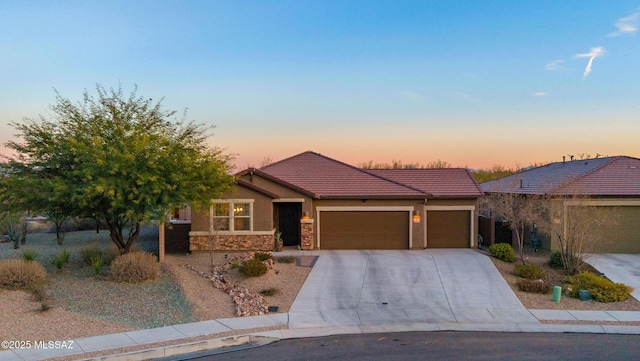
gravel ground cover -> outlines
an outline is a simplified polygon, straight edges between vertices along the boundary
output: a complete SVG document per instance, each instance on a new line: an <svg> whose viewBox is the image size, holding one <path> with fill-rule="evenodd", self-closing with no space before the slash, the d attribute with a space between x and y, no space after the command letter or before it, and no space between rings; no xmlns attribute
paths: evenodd
<svg viewBox="0 0 640 361"><path fill-rule="evenodd" d="M105 276L97 278L93 276L93 270L87 266L76 272L50 273L49 295L54 301L52 306L57 307L86 316L126 325L132 328L152 328L181 323L193 322L197 320L192 314L188 300L184 297L181 290L166 273L162 272L158 280L137 284L118 283L110 281Z"/></svg>
<svg viewBox="0 0 640 361"><path fill-rule="evenodd" d="M75 337L82 337L121 332L134 329L149 328L195 321L199 319L191 311L191 304L163 266L159 280L137 284L125 284L108 281L108 265L103 269L99 277L95 277L93 269L83 263L80 253L81 247L94 243L102 248L113 247L107 231L101 230L99 234L94 231L71 232L66 235L63 245L57 245L54 233L28 234L26 245L15 251L12 243L0 243L0 259L11 258L19 258L23 249L32 249L38 253L36 260L44 265L48 272L45 289L52 309L42 312L40 303L36 302L31 292L0 290L0 301L3 311L0 317L0 334L3 339L34 340L60 340ZM145 227L137 243L144 250L157 252L157 227ZM65 248L71 255L69 264L65 265L62 271L57 271L52 262L53 255L61 251Z"/></svg>
<svg viewBox="0 0 640 361"><path fill-rule="evenodd" d="M210 273L212 269L211 255L205 252L186 255L166 255L165 260L166 265L188 299L192 302L194 313L202 320L235 317L233 303L230 297L220 290L214 288L212 282L196 273L183 267L186 263L201 272ZM272 288L276 290L274 296L265 296L265 300L271 305L279 307L278 312L288 312L299 291L311 270L309 267L274 262L274 267L263 276L247 278L236 269L229 270L228 278L232 284L248 288L251 292L258 292ZM218 264L229 262L235 258L241 256L244 252L213 252L213 264ZM277 253L273 253L273 257L278 257Z"/></svg>
<svg viewBox="0 0 640 361"><path fill-rule="evenodd" d="M122 332L137 329L222 318L234 317L234 307L231 298L223 292L214 288L211 281L184 267L187 263L204 272L211 272L211 258L208 252L190 255L168 255L162 267L161 277L155 281L138 284L128 284L112 282L108 278L108 266L96 277L92 268L82 262L80 248L89 244L97 244L102 248L113 247L106 231L80 231L66 234L63 246L57 245L54 233L28 234L26 245L15 251L12 243L0 243L0 259L18 258L24 249L34 249L38 255L36 260L44 265L48 272L48 280L45 289L52 309L43 311L31 292L0 290L0 304L4 305L0 318L0 338L23 340L59 340ZM229 279L235 284L246 287L255 292L270 288L277 289L274 296L265 296L270 305L279 305L279 312L287 312L311 269L309 265L283 264L276 262L266 275L256 278L246 278L235 269L229 272ZM147 227L141 235L139 245L144 250L157 252L157 227ZM64 248L71 254L71 261L60 271L56 269L52 261L54 255ZM213 262L226 262L225 255L231 259L242 253L215 253Z"/></svg>
<svg viewBox="0 0 640 361"><path fill-rule="evenodd" d="M593 301L580 301L579 299L569 297L563 294L561 298L561 303L552 302L552 293L546 294L527 293L519 290L516 284L518 278L513 273L514 267L520 260L520 256L516 248L516 261L512 263L505 262L493 257L489 257L513 290L516 295L527 309L581 310L631 311L640 311L640 301L636 300L632 297L622 302L604 303ZM558 270L551 268L548 264L551 252L546 250L535 252L529 247L525 247L524 251L525 261L539 264L543 270L551 287L558 285L562 286L566 275L562 270Z"/></svg>

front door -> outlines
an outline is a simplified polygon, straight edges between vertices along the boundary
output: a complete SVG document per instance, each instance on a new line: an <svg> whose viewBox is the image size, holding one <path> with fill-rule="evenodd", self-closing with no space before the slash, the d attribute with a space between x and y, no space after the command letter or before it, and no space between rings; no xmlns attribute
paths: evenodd
<svg viewBox="0 0 640 361"><path fill-rule="evenodd" d="M300 222L302 210L301 203L276 203L278 210L278 231L282 233L283 246L296 246L300 245Z"/></svg>

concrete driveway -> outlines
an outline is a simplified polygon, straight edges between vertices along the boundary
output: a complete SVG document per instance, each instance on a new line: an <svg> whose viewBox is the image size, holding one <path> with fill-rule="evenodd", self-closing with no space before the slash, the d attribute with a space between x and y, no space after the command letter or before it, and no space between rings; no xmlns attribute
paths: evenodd
<svg viewBox="0 0 640 361"><path fill-rule="evenodd" d="M439 249L419 251L313 251L319 258L294 302L290 311L290 327L295 328L326 326L348 326L414 322L447 323L532 323L538 322L522 305L487 256L472 250Z"/></svg>
<svg viewBox="0 0 640 361"><path fill-rule="evenodd" d="M617 283L623 283L634 288L632 295L636 300L640 300L640 254L599 254L590 256L586 261L595 268L611 280Z"/></svg>

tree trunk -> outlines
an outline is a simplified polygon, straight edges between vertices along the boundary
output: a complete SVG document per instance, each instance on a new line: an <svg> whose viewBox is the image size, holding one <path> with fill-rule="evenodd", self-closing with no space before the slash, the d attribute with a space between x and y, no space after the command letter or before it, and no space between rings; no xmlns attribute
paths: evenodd
<svg viewBox="0 0 640 361"><path fill-rule="evenodd" d="M523 253L524 233L524 226L519 226L521 227L515 227L516 231L516 235L519 249L520 257L522 263L524 266L525 262Z"/></svg>
<svg viewBox="0 0 640 361"><path fill-rule="evenodd" d="M55 223L56 231L56 236L57 244L62 246L64 238L61 231L62 227L62 222L57 222Z"/></svg>
<svg viewBox="0 0 640 361"><path fill-rule="evenodd" d="M122 231L122 226L117 225L116 223L108 222L107 222L109 229L110 233L110 237L111 239L117 247L119 251L120 255L121 254L127 253L125 251L125 244L123 240Z"/></svg>
<svg viewBox="0 0 640 361"><path fill-rule="evenodd" d="M125 247L124 253L128 253L129 252L131 247L140 234L140 223L136 222L133 233L130 233L126 242Z"/></svg>
<svg viewBox="0 0 640 361"><path fill-rule="evenodd" d="M20 237L21 244L26 244L26 239L28 228L28 224L25 220L22 224L22 227Z"/></svg>

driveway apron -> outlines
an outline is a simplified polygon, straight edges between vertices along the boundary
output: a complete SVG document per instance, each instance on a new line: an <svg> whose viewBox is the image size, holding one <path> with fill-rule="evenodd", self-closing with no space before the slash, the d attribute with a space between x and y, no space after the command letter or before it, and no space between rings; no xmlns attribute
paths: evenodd
<svg viewBox="0 0 640 361"><path fill-rule="evenodd" d="M520 323L537 321L522 305L487 256L472 250L437 249L414 251L313 251L319 257L290 310L290 327L295 328L326 326L351 326L396 323L427 322L439 323L460 322Z"/></svg>
<svg viewBox="0 0 640 361"><path fill-rule="evenodd" d="M634 288L634 290L631 294L636 300L640 300L640 254L596 254L587 258L587 262L611 280L618 283L623 283Z"/></svg>

